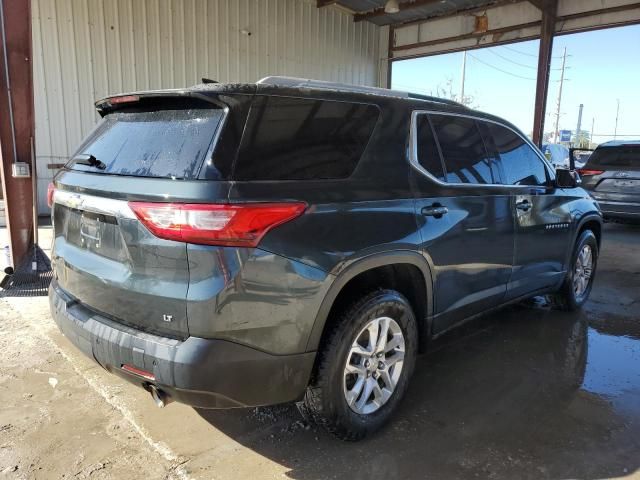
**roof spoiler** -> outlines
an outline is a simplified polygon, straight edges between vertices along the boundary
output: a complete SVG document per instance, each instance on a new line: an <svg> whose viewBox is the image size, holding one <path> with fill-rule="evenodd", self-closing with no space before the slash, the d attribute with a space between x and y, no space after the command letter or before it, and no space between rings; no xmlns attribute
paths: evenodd
<svg viewBox="0 0 640 480"><path fill-rule="evenodd" d="M138 92L116 95L99 100L95 102L95 107L99 114L103 117L108 113L117 109L133 105L141 101L151 99L174 99L178 98L195 99L215 104L220 107L224 107L217 100L210 96L197 92L185 89L174 89L170 90L162 90Z"/></svg>

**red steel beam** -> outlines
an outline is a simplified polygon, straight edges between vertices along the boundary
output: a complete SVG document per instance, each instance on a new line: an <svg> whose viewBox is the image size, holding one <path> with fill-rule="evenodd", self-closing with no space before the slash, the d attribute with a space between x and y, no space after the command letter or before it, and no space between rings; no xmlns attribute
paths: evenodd
<svg viewBox="0 0 640 480"><path fill-rule="evenodd" d="M541 21L534 21L528 23L488 30L481 32L471 32L464 34L460 34L453 36L441 38L434 40L419 42L397 46L393 46L390 50L395 51L409 50L422 47L437 45L453 41L475 38L494 35L499 35L510 32L532 27L536 27L540 25ZM488 47L493 45L479 45L479 47Z"/></svg>
<svg viewBox="0 0 640 480"><path fill-rule="evenodd" d="M33 238L33 200L31 178L13 178L12 173L12 164L17 161L31 164L31 140L34 136L34 114L32 73L31 4L30 0L1 0L4 19L4 33L6 44L0 35L0 168L11 251L14 266L19 265L32 244ZM11 123L9 104L11 102L13 114L13 129ZM35 175L35 165L31 165L31 175ZM14 156L14 140L16 153ZM5 65L5 52L7 60Z"/></svg>
<svg viewBox="0 0 640 480"><path fill-rule="evenodd" d="M422 24L426 22L459 16L472 15L476 13L485 12L489 9L511 4L521 3L528 0L494 0L480 6L466 7L461 7L461 8L445 12L414 20L392 24L398 27L402 27L419 24Z"/></svg>
<svg viewBox="0 0 640 480"><path fill-rule="evenodd" d="M534 114L533 128L532 133L533 141L536 145L541 146L544 133L544 124L548 91L552 52L558 0L544 0L544 4L542 10L542 21L538 60Z"/></svg>

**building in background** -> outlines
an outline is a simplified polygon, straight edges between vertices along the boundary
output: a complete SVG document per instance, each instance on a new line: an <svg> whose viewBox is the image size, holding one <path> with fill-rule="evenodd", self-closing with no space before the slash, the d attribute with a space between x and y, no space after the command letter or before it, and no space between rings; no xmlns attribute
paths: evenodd
<svg viewBox="0 0 640 480"><path fill-rule="evenodd" d="M35 112L35 149L37 156L38 210L41 215L49 212L46 202L47 184L99 119L93 106L95 100L114 94L136 90L177 88L198 84L203 76L222 82L252 82L269 75L286 75L374 86L385 84L380 69L389 39L385 30L371 22L354 22L351 14L338 8L317 8L316 0L208 0L204 1L114 0L71 1L32 0L33 71Z"/></svg>

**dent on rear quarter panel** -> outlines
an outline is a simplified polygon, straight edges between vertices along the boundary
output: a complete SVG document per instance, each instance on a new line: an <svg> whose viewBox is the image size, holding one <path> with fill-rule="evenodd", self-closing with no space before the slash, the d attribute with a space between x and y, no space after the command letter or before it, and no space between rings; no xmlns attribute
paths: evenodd
<svg viewBox="0 0 640 480"><path fill-rule="evenodd" d="M197 337L225 339L253 347L273 354L284 355L304 352L318 310L332 279L325 271L260 249L191 245L187 248L190 276L189 289L187 295L187 314L190 334Z"/></svg>

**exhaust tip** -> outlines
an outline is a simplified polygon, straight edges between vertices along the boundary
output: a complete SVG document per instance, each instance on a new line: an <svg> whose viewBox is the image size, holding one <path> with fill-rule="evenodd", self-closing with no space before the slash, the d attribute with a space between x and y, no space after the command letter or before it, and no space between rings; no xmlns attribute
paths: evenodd
<svg viewBox="0 0 640 480"><path fill-rule="evenodd" d="M154 402L158 408L162 408L169 404L172 400L166 393L159 389L155 385L149 384L149 391L151 395Z"/></svg>

